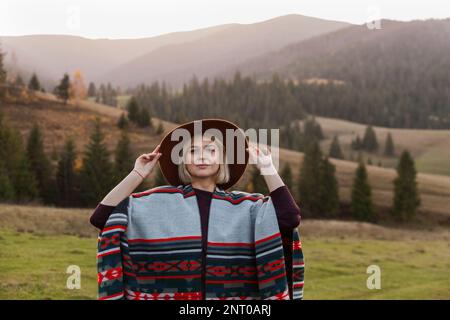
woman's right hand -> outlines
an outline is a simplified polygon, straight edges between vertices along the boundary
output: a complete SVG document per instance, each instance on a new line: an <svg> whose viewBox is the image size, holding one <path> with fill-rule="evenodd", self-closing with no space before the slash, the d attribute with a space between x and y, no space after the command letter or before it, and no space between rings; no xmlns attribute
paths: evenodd
<svg viewBox="0 0 450 320"><path fill-rule="evenodd" d="M160 146L161 145L157 145L153 152L143 154L138 157L135 162L134 169L132 170L136 170L143 178L145 178L151 173L162 153L158 153Z"/></svg>

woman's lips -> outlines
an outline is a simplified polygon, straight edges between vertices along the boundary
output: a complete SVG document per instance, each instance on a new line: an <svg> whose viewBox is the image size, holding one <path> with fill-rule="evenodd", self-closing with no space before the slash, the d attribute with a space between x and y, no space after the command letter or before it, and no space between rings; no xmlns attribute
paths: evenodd
<svg viewBox="0 0 450 320"><path fill-rule="evenodd" d="M201 169L204 169L210 166L207 164L199 164L195 166L199 168Z"/></svg>

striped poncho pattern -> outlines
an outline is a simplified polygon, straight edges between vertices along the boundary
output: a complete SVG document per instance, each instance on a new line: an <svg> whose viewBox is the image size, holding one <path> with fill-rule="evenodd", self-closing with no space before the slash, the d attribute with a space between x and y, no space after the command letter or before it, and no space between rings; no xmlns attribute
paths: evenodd
<svg viewBox="0 0 450 320"><path fill-rule="evenodd" d="M103 300L125 299L140 300L277 300L303 299L304 259L298 228L282 233L278 226L275 209L270 197L257 193L249 193L238 191L227 192L218 187L214 190L211 202L206 255L206 261L202 261L201 229L198 205L193 187L189 184L177 186L162 186L128 196L116 206L103 229L99 233L97 249L98 299ZM206 265L205 292L201 292L202 264Z"/></svg>

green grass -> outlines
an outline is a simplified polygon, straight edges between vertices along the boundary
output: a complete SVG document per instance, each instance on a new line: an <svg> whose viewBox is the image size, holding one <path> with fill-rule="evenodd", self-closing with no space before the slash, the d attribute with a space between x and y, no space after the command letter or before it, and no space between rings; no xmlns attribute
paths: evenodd
<svg viewBox="0 0 450 320"><path fill-rule="evenodd" d="M121 96L117 96L117 101L119 108L125 109L127 104L131 97L131 95L119 95Z"/></svg>
<svg viewBox="0 0 450 320"><path fill-rule="evenodd" d="M309 239L302 239L306 263L304 299L450 299L450 244L443 240L376 240L347 237L342 238L336 237L316 237ZM97 291L95 258L96 238L84 238L68 235L38 235L31 233L21 233L3 228L0 239L0 299L96 299ZM381 269L381 290L369 290L366 286L367 275L366 270L370 264L377 264ZM69 275L65 272L69 265L78 265L81 269L81 289L67 289L66 282Z"/></svg>
<svg viewBox="0 0 450 320"><path fill-rule="evenodd" d="M0 239L0 282L0 299L96 299L97 290L96 261L96 238L81 238L76 236L62 235L36 235L32 233L20 233L6 229L2 229ZM66 273L67 267L71 265L78 265L81 270L81 289L68 289L66 285L67 280L70 275Z"/></svg>
<svg viewBox="0 0 450 320"><path fill-rule="evenodd" d="M450 299L450 246L448 242L440 240L435 240L424 242L420 240L374 240L368 239L337 238L333 239L325 239L303 240L303 245L305 257L305 299ZM381 267L381 289L368 289L366 284L367 278L371 275L366 273L367 267L372 264Z"/></svg>
<svg viewBox="0 0 450 320"><path fill-rule="evenodd" d="M419 172L426 172L434 174L445 175L450 175L450 161L446 161L445 159L450 159L450 148L440 145L436 147L431 147L418 157L416 159L416 167Z"/></svg>

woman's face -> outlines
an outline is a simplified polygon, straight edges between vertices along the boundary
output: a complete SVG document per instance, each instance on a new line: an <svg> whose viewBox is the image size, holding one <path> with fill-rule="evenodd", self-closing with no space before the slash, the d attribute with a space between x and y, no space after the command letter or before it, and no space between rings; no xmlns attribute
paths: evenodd
<svg viewBox="0 0 450 320"><path fill-rule="evenodd" d="M190 174L192 178L203 178L212 177L216 175L219 169L220 157L220 151L218 147L214 142L209 139L203 139L200 144L196 145L192 144L186 156L186 168Z"/></svg>

